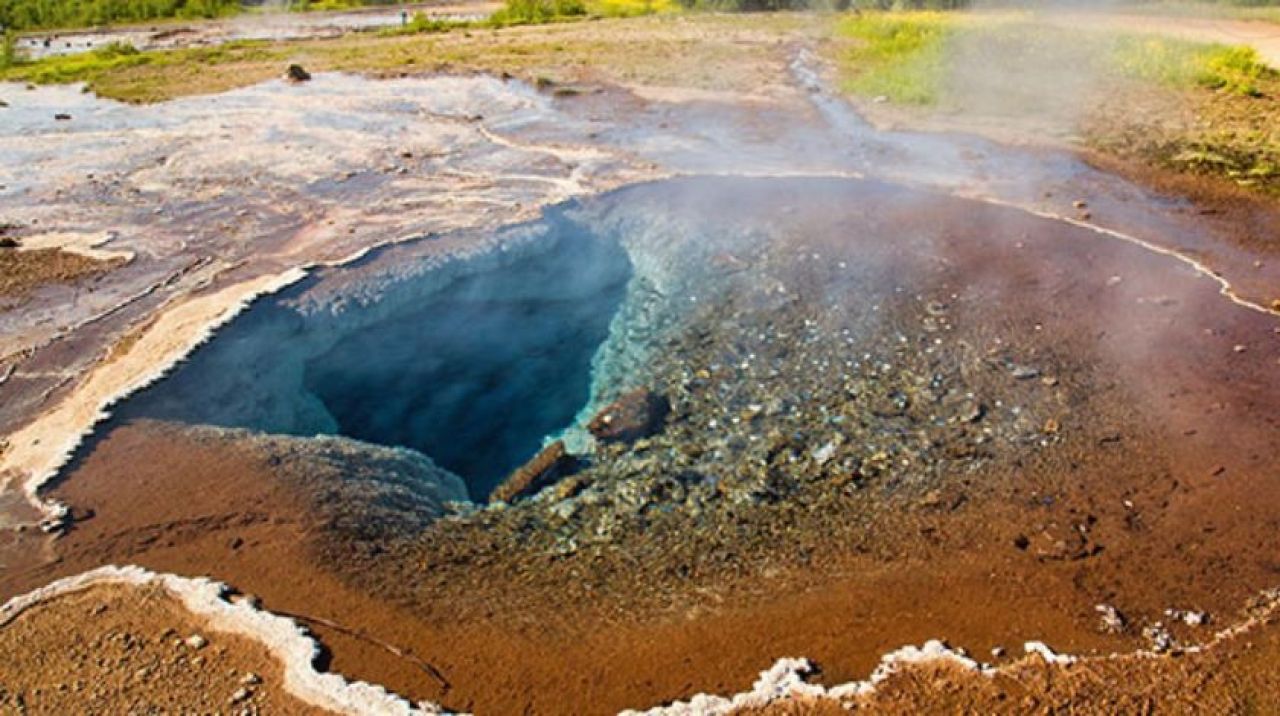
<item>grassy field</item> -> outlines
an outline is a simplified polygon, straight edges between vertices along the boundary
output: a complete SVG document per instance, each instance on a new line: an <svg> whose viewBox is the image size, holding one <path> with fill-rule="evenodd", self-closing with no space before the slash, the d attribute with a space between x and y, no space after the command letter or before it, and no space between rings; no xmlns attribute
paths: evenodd
<svg viewBox="0 0 1280 716"><path fill-rule="evenodd" d="M984 115L989 125L1005 118L1014 123L1038 112L1037 120L1068 122L1090 147L1181 171L1225 177L1238 184L1280 195L1280 74L1263 64L1252 48L1101 31L1077 32L1037 24L1026 14L977 15L906 12L853 14L837 21L831 55L841 75L842 87L852 95L914 108L919 115L939 114L959 123L964 117Z"/></svg>
<svg viewBox="0 0 1280 716"><path fill-rule="evenodd" d="M840 19L836 29L837 36L847 41L847 49L838 57L846 89L855 94L884 97L895 102L928 105L941 101L951 73L968 69L954 65L956 44L987 48L985 61L1000 63L1054 55L1073 61L1081 72L1114 74L1132 79L1156 82L1173 88L1201 87L1257 96L1261 94L1261 85L1275 78L1275 72L1266 67L1252 48L1214 44L1203 44L1169 38L1098 33L1082 34L1044 27L1013 16L975 16L931 12L865 13Z"/></svg>
<svg viewBox="0 0 1280 716"><path fill-rule="evenodd" d="M488 20L469 22L434 19L420 12L406 26L356 34L337 40L285 43L238 41L214 47L142 52L126 44L112 44L87 53L26 61L14 53L11 34L0 49L0 80L45 84L83 82L100 95L128 102L153 102L187 94L221 91L244 83L231 75L242 72L248 82L266 80L265 67L306 57L317 69L338 69L356 71L415 70L461 66L471 69L523 70L531 63L523 60L559 50L555 45L526 38L527 43L473 42L503 28L674 14L681 9L676 0L511 0ZM426 39L412 46L404 37L456 33L464 38L461 42ZM591 46L608 51L599 43L581 42L585 38L574 37L575 48ZM208 83L192 84L207 72ZM467 51L467 45L478 45L477 51ZM494 57L484 56L492 48ZM448 51L435 52L445 45Z"/></svg>
<svg viewBox="0 0 1280 716"><path fill-rule="evenodd" d="M950 35L956 31L958 23L950 17L937 12L919 12L906 14L871 13L848 17L840 21L836 31L838 35L854 41L841 58L841 67L845 74L844 87L852 93L875 97L883 97L899 103L931 104L937 101L945 71L945 51Z"/></svg>
<svg viewBox="0 0 1280 716"><path fill-rule="evenodd" d="M146 52L117 47L73 57L53 58L0 70L0 80L41 83L83 82L98 95L131 103L157 102L189 95L215 93L279 77L289 63L298 63L313 71L345 71L387 76L445 71L506 73L532 80L543 78L559 82L599 81L749 92L767 83L785 81L787 56L780 41L797 33L819 35L825 19L806 14L729 15L709 14L673 15L659 13L642 17L575 20L534 26L455 26L443 31L402 34L357 33L340 38L284 43L245 41L209 48ZM642 0L620 0L619 7L633 7Z"/></svg>

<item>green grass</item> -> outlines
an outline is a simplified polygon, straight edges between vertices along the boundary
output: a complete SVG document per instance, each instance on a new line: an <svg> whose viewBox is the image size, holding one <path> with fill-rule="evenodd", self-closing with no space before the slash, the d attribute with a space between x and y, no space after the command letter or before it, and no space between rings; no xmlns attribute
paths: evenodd
<svg viewBox="0 0 1280 716"><path fill-rule="evenodd" d="M0 37L0 70L4 70L14 66L20 63L22 58L17 45L18 37L16 33L12 31L5 31Z"/></svg>
<svg viewBox="0 0 1280 716"><path fill-rule="evenodd" d="M843 18L837 25L836 35L855 41L842 60L842 65L850 71L844 83L846 90L854 94L872 97L884 97L895 103L923 105L936 103L945 67L945 41L956 28L950 18L937 12L907 12L903 13L864 13Z"/></svg>
<svg viewBox="0 0 1280 716"><path fill-rule="evenodd" d="M493 14L489 19L489 24L498 27L544 24L587 16L587 9L583 0L506 0L504 7Z"/></svg>
<svg viewBox="0 0 1280 716"><path fill-rule="evenodd" d="M158 22L180 19L208 19L232 15L241 11L240 0L0 0L0 26L22 32L42 30L69 29Z"/></svg>
<svg viewBox="0 0 1280 716"><path fill-rule="evenodd" d="M408 35L441 33L458 29L499 28L527 25L538 25L573 21L596 17L634 17L672 11L679 8L673 0L576 0L506 0L505 6L486 20L476 21L462 21L434 18L424 13L416 13L408 24L401 27L383 29L379 34L386 37Z"/></svg>
<svg viewBox="0 0 1280 716"><path fill-rule="evenodd" d="M448 20L433 18L423 13L417 13L408 24L402 27L385 29L379 34L389 37L400 35L429 34L461 29L487 27L499 28L526 25L537 25L582 20L590 17L605 18L618 18L633 17L677 11L680 7L673 0L507 0L505 6L486 20L473 22Z"/></svg>
<svg viewBox="0 0 1280 716"><path fill-rule="evenodd" d="M587 0L587 9L590 16L616 18L635 17L654 14L664 14L678 12L683 8L676 0Z"/></svg>
<svg viewBox="0 0 1280 716"><path fill-rule="evenodd" d="M300 0L290 4L287 9L292 12L322 12L350 10L389 4L381 2L367 2L363 0Z"/></svg>
<svg viewBox="0 0 1280 716"><path fill-rule="evenodd" d="M267 41L243 40L212 47L142 52L127 44L114 43L83 54L51 57L31 62L20 62L6 68L0 66L0 81L16 81L40 84L61 84L85 82L93 89L101 79L118 77L134 69L149 68L166 68L198 75L202 69L232 62L284 62L285 56ZM163 91L144 82L126 84L128 91L111 93L114 99L137 102L153 101L164 95Z"/></svg>
<svg viewBox="0 0 1280 716"><path fill-rule="evenodd" d="M105 72L149 63L153 58L150 54L140 52L132 46L124 43L113 43L88 52L74 55L50 57L36 62L16 62L0 71L0 79L25 81L41 84L59 84L90 80Z"/></svg>
<svg viewBox="0 0 1280 716"><path fill-rule="evenodd" d="M987 19L982 23L965 21L966 16L933 12L862 13L840 19L835 34L852 44L840 59L845 91L865 97L883 97L892 102L907 105L932 105L940 101L952 60L948 49L962 39L965 46L983 48L986 63L1020 63L1054 56L1079 68L1081 74L1113 75L1179 89L1201 88L1258 97L1266 80L1276 76L1252 48L1148 36L1071 33L1041 27L1023 20L1003 21Z"/></svg>
<svg viewBox="0 0 1280 716"><path fill-rule="evenodd" d="M1267 67L1252 48L1217 44L1203 44L1167 38L1126 36L1117 39L1111 60L1119 71L1132 78L1156 82L1170 87L1185 88L1196 86L1250 96L1260 96L1262 81L1275 75L1275 71Z"/></svg>
<svg viewBox="0 0 1280 716"><path fill-rule="evenodd" d="M432 17L422 12L416 12L406 25L382 29L378 31L379 36L392 37L406 35L441 33L463 28L473 27L481 24L467 21L451 20Z"/></svg>
<svg viewBox="0 0 1280 716"><path fill-rule="evenodd" d="M1033 123L1043 115L1048 121L1069 120L1083 111L1088 144L1105 152L1188 173L1214 176L1267 193L1280 194L1280 74L1265 65L1253 48L1201 43L1156 36L1074 31L1037 24L1028 15L1016 14L1000 19L985 15L888 12L847 16L837 20L835 51L844 90L861 97L883 97L899 105L939 106L947 112Z"/></svg>
<svg viewBox="0 0 1280 716"><path fill-rule="evenodd" d="M31 62L16 58L6 64L0 51L0 80L52 84L85 82L92 90L126 102L151 102L194 91L217 91L246 83L222 71L222 66L250 66L255 81L267 78L266 64L292 62L294 49L310 43L272 43L268 41L238 41L212 47L140 52L129 45L114 45L83 54L50 57ZM358 33L336 44L342 50L326 50L321 58L301 58L309 64L314 60L322 67L329 63L331 69L372 70L424 63L420 52L369 52L375 41L395 42L399 36L440 34L461 29L499 28L518 25L559 23L596 17L628 17L677 11L675 0L589 0L589 5L580 0L508 0L506 7L492 19L472 22L435 19L420 13L404 28L389 28L377 33ZM428 57L428 66L447 64L448 57ZM320 42L317 47L335 47L335 43Z"/></svg>

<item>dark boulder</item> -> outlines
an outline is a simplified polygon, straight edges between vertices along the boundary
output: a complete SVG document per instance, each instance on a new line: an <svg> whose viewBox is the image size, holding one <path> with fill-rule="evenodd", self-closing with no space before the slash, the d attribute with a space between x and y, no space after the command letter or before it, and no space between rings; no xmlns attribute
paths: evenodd
<svg viewBox="0 0 1280 716"><path fill-rule="evenodd" d="M291 64L286 71L285 77L288 81L296 83L306 82L312 79L311 74L304 68L300 65L296 64Z"/></svg>
<svg viewBox="0 0 1280 716"><path fill-rule="evenodd" d="M670 410L670 404L666 398L643 387L627 393L600 411L588 425L588 430L601 442L630 442L653 435L661 430L666 417Z"/></svg>

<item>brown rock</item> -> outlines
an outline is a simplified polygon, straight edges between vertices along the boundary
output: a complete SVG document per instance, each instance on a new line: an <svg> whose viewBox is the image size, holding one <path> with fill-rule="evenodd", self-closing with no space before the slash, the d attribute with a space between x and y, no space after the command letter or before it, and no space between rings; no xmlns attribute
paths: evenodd
<svg viewBox="0 0 1280 716"><path fill-rule="evenodd" d="M288 81L296 83L305 82L311 80L311 74L300 65L296 64L292 64L286 69L285 77Z"/></svg>
<svg viewBox="0 0 1280 716"><path fill-rule="evenodd" d="M512 502L519 498L532 496L545 487L576 470L578 460L567 452L563 441L556 441L546 447L527 463L515 471L493 491L489 498L489 502Z"/></svg>
<svg viewBox="0 0 1280 716"><path fill-rule="evenodd" d="M659 432L670 408L669 403L666 398L647 389L641 388L627 393L600 411L588 425L588 430L601 442L632 442Z"/></svg>

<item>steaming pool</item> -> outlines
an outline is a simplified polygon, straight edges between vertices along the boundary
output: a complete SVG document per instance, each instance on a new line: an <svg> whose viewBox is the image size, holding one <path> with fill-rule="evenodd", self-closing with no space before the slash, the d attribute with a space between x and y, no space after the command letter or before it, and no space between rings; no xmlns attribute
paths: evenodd
<svg viewBox="0 0 1280 716"><path fill-rule="evenodd" d="M1266 484L1274 437L1274 317L1226 301L1217 283L1183 262L1105 233L1000 205L865 179L715 177L661 180L548 207L537 220L489 232L439 234L390 246L258 300L162 379L120 403L48 496L73 506L64 540L97 558L102 541L215 555L219 578L264 592L280 580L284 611L305 613L314 597L294 586L334 578L375 605L395 606L389 643L410 643L450 678L459 672L457 649L482 670L511 653L511 642L450 641L459 627L515 624L532 632L520 658L539 664L546 633L573 670L594 668L601 652L578 617L600 608L608 621L665 617L720 584L774 587L774 574L800 575L779 603L779 639L835 632L805 615L834 615L850 649L905 642L903 614L937 634L976 608L1002 644L1041 633L1033 622L1076 606L1086 619L1050 643L1095 644L1092 590L1038 602L1042 580L1086 575L1115 590L1118 608L1149 613L1184 604L1217 612L1240 595L1218 591L1181 549L1211 520L1235 530L1265 530L1272 508L1253 500L1251 519L1187 516L1228 488L1254 492ZM651 431L625 440L600 440L591 426L638 390L670 406ZM1262 539L1232 540L1233 559L1218 563L1239 591L1267 583L1272 555ZM560 441L577 459L573 468L508 500L494 495ZM422 696L462 711L489 693L490 680L463 696L414 671ZM831 601L801 602L807 579L831 567L850 574ZM1009 600L991 574L1008 569L1033 596ZM961 597L938 600L938 584L958 585ZM956 565L975 574L973 581L947 581ZM523 672L506 681L514 692L527 688ZM852 602L870 616L838 613Z"/></svg>
<svg viewBox="0 0 1280 716"><path fill-rule="evenodd" d="M537 452L546 436L565 430L588 402L592 361L623 298L631 270L627 255L615 239L596 237L557 208L538 224L516 228L492 252L475 259L448 261L419 260L410 277L360 289L374 291L321 305L310 299L319 285L336 278L326 273L255 305L163 381L133 398L117 412L118 419L151 418L303 436L341 435L367 442L419 451L464 480L472 497L482 501L503 478ZM340 275L392 262L384 255L335 273Z"/></svg>
<svg viewBox="0 0 1280 716"><path fill-rule="evenodd" d="M439 236L381 250L350 266L323 270L280 294L261 299L162 380L118 405L113 422L151 419L305 437L324 435L416 452L462 480L472 501L483 502L506 478L557 439L581 459L584 484L647 486L629 499L655 505L722 499L748 506L784 500L823 479L847 479L856 485L887 475L886 490L928 491L958 472L1057 449L1071 377L1113 370L1130 390L1151 379L1102 344L1076 343L1086 334L1165 340L1177 331L1126 317L1154 291L1212 292L1214 286L1172 261L1139 275L1128 270L1153 261L1149 253L1102 235L1010 210L870 180L707 178L660 181L547 208L540 220L467 240L474 248L462 253L435 250ZM654 436L629 445L600 444L586 428L603 407L634 390L650 391L673 407ZM1080 313L1064 295L1098 308ZM550 489L540 502L550 504L566 496Z"/></svg>

